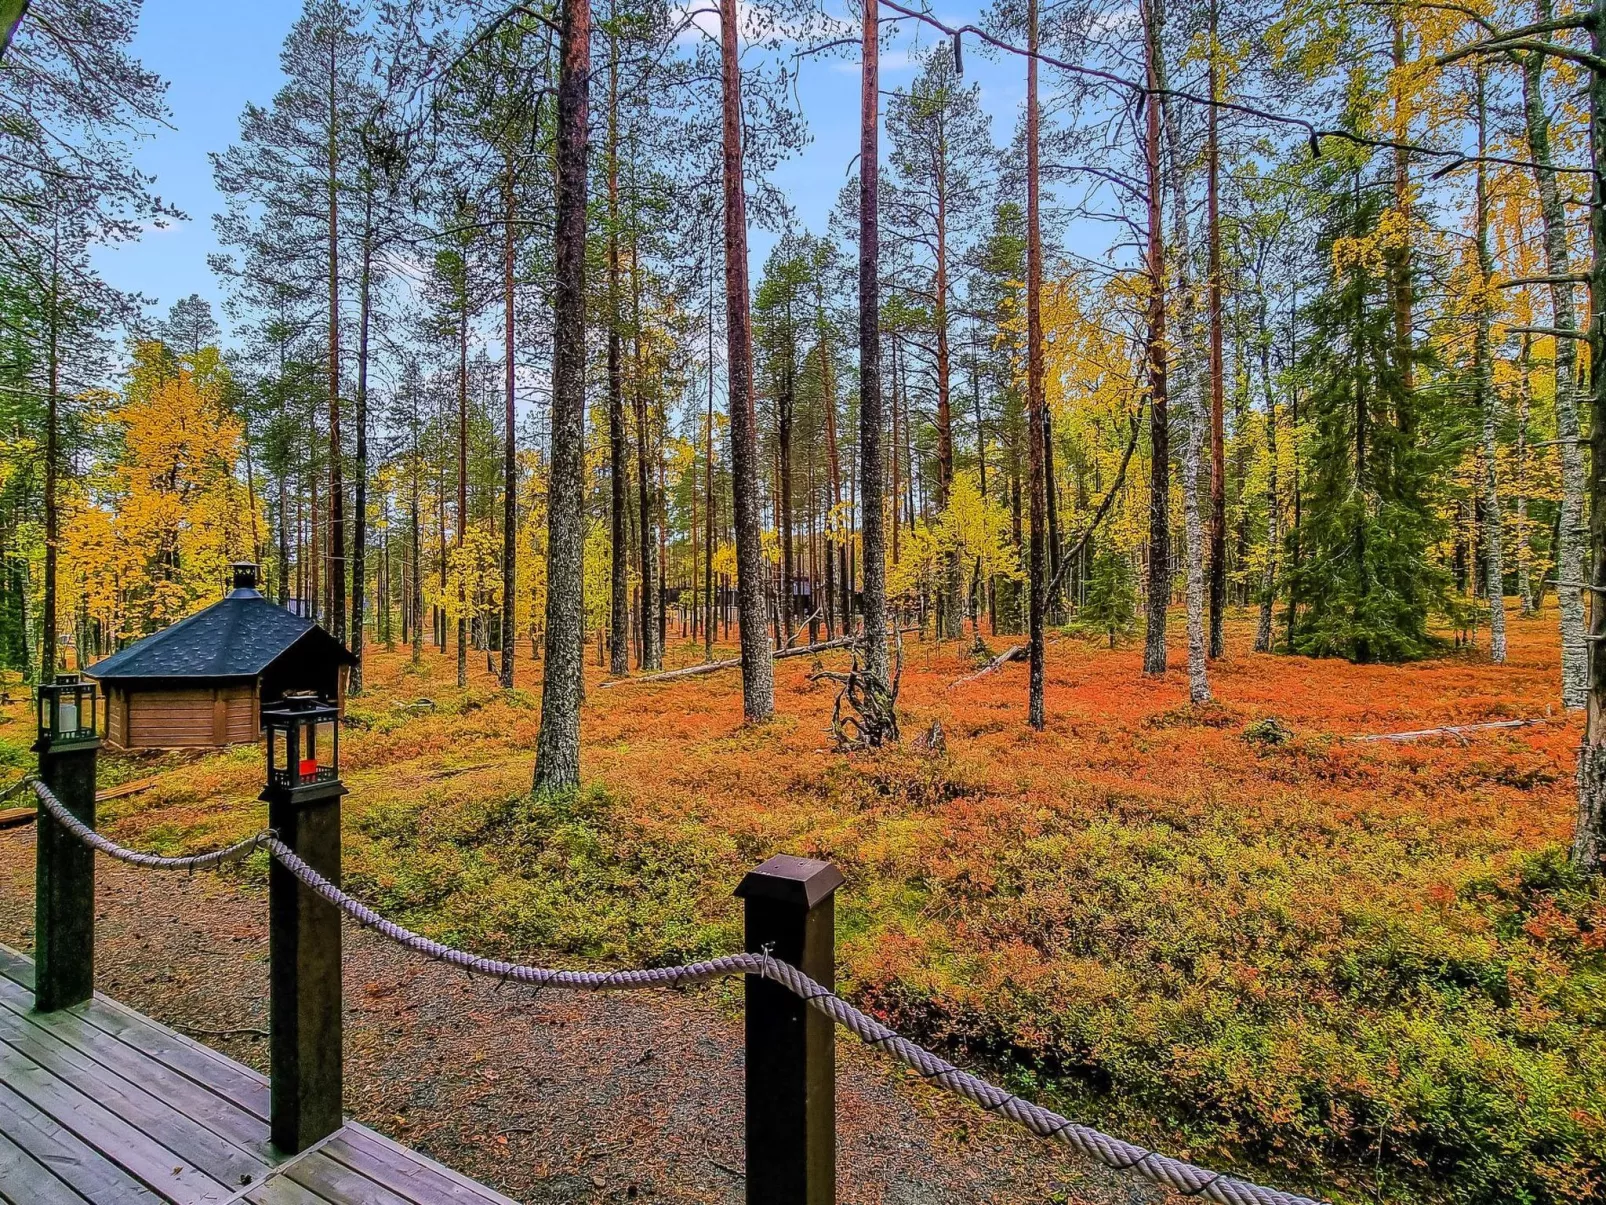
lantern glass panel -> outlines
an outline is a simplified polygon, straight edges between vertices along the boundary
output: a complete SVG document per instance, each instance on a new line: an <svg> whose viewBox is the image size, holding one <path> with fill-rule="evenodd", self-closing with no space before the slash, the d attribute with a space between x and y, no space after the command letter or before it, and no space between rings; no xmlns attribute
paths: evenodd
<svg viewBox="0 0 1606 1205"><path fill-rule="evenodd" d="M335 778L337 772L336 757L336 728L332 718L324 718L317 722L311 751L313 758L317 780L322 781Z"/></svg>

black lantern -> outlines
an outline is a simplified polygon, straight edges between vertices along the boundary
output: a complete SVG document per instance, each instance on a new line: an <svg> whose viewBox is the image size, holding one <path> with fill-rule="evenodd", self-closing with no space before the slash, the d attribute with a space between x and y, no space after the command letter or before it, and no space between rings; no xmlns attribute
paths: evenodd
<svg viewBox="0 0 1606 1205"><path fill-rule="evenodd" d="M97 739L98 719L98 697L96 685L83 681L77 673L58 675L56 682L38 687L38 748L53 750L93 742Z"/></svg>
<svg viewBox="0 0 1606 1205"><path fill-rule="evenodd" d="M339 779L339 714L337 708L319 699L308 697L284 699L263 711L267 750L267 786L261 797L269 801L306 802L346 793Z"/></svg>

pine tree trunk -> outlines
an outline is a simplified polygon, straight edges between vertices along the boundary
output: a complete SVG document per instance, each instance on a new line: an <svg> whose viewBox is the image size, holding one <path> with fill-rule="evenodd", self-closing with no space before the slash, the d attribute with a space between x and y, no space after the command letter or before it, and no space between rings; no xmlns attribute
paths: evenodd
<svg viewBox="0 0 1606 1205"><path fill-rule="evenodd" d="M1606 605L1601 604L1606 595L1606 372L1596 371L1591 382L1592 413L1589 474L1591 581L1589 664L1589 704L1578 772L1579 803L1572 853L1573 863L1588 874L1606 872ZM1606 187L1599 170L1606 162L1606 78L1598 71L1589 72L1590 127L1590 162L1597 170L1590 175L1591 203L1588 211L1591 246L1589 281L1591 314L1606 314ZM1606 54L1606 0L1593 0L1591 7L1590 49L1597 58ZM1598 320L1590 325L1590 363L1599 366L1606 355L1606 337Z"/></svg>
<svg viewBox="0 0 1606 1205"><path fill-rule="evenodd" d="M720 0L721 45L724 232L727 322L727 362L739 624L742 664L744 714L749 723L769 720L774 710L772 647L766 628L768 575L762 545L757 426L753 395L751 314L749 310L748 261L737 0Z"/></svg>
<svg viewBox="0 0 1606 1205"><path fill-rule="evenodd" d="M467 262L465 257L462 268L464 279L460 282L458 339L459 345L457 438L456 525L454 544L459 553L464 547L469 519L467 509L468 381L468 309ZM467 685L468 610L467 579L464 567L460 565L457 604L458 617L456 627L456 684L460 689Z"/></svg>
<svg viewBox="0 0 1606 1205"><path fill-rule="evenodd" d="M1489 245L1489 220L1487 166L1483 161L1487 134L1484 73L1481 68L1477 71L1476 106L1479 155L1475 180L1476 244L1482 299L1478 304L1474 337L1474 387L1482 421L1484 471L1483 477L1486 553L1486 590L1490 616L1490 658L1497 665L1506 660L1506 631L1504 606L1503 527L1497 477L1499 402L1493 381L1490 345L1491 314L1487 296L1493 265Z"/></svg>
<svg viewBox="0 0 1606 1205"><path fill-rule="evenodd" d="M948 226L946 164L944 156L939 155L936 167L936 253L933 322L935 326L937 395L936 424L938 472L937 506L940 512L947 507L954 477L954 448L952 427L950 346L948 302ZM940 638L957 640L961 634L961 568L958 548L946 548L943 553L941 575Z"/></svg>
<svg viewBox="0 0 1606 1205"><path fill-rule="evenodd" d="M554 357L548 538L548 584L541 719L534 777L535 790L565 789L578 785L580 768L580 708L582 696L583 580L583 431L585 411L585 279L590 11L589 0L566 0L563 6L557 114L557 186L554 246Z"/></svg>
<svg viewBox="0 0 1606 1205"><path fill-rule="evenodd" d="M1276 393L1273 387L1270 372L1270 340L1266 317L1267 305L1263 293L1259 299L1259 320L1258 341L1260 348L1261 373L1266 402L1266 425L1269 466L1266 493L1267 517L1267 552L1262 575L1259 614L1254 648L1256 652L1272 652L1273 606L1276 594L1278 553L1281 539L1278 488L1278 429Z"/></svg>
<svg viewBox="0 0 1606 1205"><path fill-rule="evenodd" d="M328 510L329 536L329 614L331 633L340 641L346 638L346 614L343 451L340 423L340 355L338 226L339 116L337 101L336 32L330 31L327 147L328 315L329 481Z"/></svg>
<svg viewBox="0 0 1606 1205"><path fill-rule="evenodd" d="M1219 158L1218 109L1212 105L1208 113L1207 179L1210 365L1211 508L1209 538L1209 625L1208 654L1214 659L1224 655L1224 613L1226 605L1226 520L1225 483L1223 305L1222 257L1219 203ZM1212 44L1208 73L1211 100L1219 98L1219 67ZM1215 36L1217 6L1212 2L1210 17L1212 42Z"/></svg>
<svg viewBox="0 0 1606 1205"><path fill-rule="evenodd" d="M1040 732L1046 725L1044 628L1048 577L1045 523L1046 487L1044 421L1045 409L1041 314L1042 264L1039 205L1039 118L1037 45L1038 33L1038 0L1027 0L1028 49L1026 135L1027 165L1027 393L1029 457L1030 525L1028 636L1029 685L1029 724Z"/></svg>
<svg viewBox="0 0 1606 1205"><path fill-rule="evenodd" d="M859 285L860 437L859 508L863 550L862 589L865 671L872 680L885 684L888 680L884 513L886 504L883 442L884 420L881 384L878 181L879 165L879 33L877 0L865 0L862 18L861 133L859 169Z"/></svg>
<svg viewBox="0 0 1606 1205"><path fill-rule="evenodd" d="M636 238L633 232L631 242L632 323L633 370L630 378L636 431L639 561L641 584L641 653L639 668L652 673L662 669L662 645L659 620L660 610L659 568L657 550L659 516L655 513L652 468L653 448L642 351L641 272Z"/></svg>
<svg viewBox="0 0 1606 1205"><path fill-rule="evenodd" d="M58 661L57 576L59 530L60 526L58 492L60 465L59 435L60 423L60 332L59 219L52 238L51 279L48 301L47 332L47 408L44 495L45 540L43 574L43 609L39 644L41 685L55 682Z"/></svg>
<svg viewBox="0 0 1606 1205"><path fill-rule="evenodd" d="M364 197L364 222L359 290L359 335L355 411L355 445L351 587L351 612L349 648L357 660L350 672L348 690L352 695L361 694L363 687L367 554L367 399L370 337L373 238L372 225L372 198L370 190Z"/></svg>
<svg viewBox="0 0 1606 1205"><path fill-rule="evenodd" d="M1585 581L1584 457L1579 438L1577 339L1557 336L1554 354L1554 391L1562 491L1557 544L1556 576L1562 655L1562 701L1567 709L1580 709L1587 705L1589 652L1586 642L1583 591L1560 583ZM1543 90L1544 56L1530 52L1524 59L1523 82L1525 123L1543 224L1546 272L1558 280L1550 286L1554 327L1574 331L1578 322L1573 285L1563 280L1572 273L1566 213L1552 159L1549 116ZM1539 0L1535 10L1539 21L1550 19L1550 0Z"/></svg>
<svg viewBox="0 0 1606 1205"><path fill-rule="evenodd" d="M716 541L715 474L715 452L714 429L715 425L714 332L715 297L713 255L709 257L709 303L707 327L707 362L709 366L705 438L705 543L707 547L704 576L705 605L704 638L705 661L712 661L717 617L716 610L715 577L713 563Z"/></svg>
<svg viewBox="0 0 1606 1205"><path fill-rule="evenodd" d="M617 39L610 34L608 134L608 207L609 223L607 249L607 388L609 423L611 564L610 577L609 670L613 676L625 676L629 673L630 631L629 541L628 534L628 436L623 398L621 325L622 319L621 277L618 227L620 219L618 171L617 64Z"/></svg>
<svg viewBox="0 0 1606 1205"><path fill-rule="evenodd" d="M1188 638L1188 666L1190 701L1199 704L1210 701L1211 694L1207 673L1207 647L1205 605L1206 585L1202 544L1203 535L1199 491L1200 462L1206 417L1198 393L1184 393L1187 431L1183 461L1184 529L1187 562L1185 596Z"/></svg>
<svg viewBox="0 0 1606 1205"><path fill-rule="evenodd" d="M502 592L499 684L504 689L512 689L515 683L515 607L517 583L517 491L518 483L516 436L515 190L514 161L512 153L505 156L503 183L504 234L503 259L504 327L504 392L503 537Z"/></svg>
<svg viewBox="0 0 1606 1205"><path fill-rule="evenodd" d="M1145 106L1145 159L1147 179L1147 270L1150 292L1145 320L1151 426L1151 466L1147 592L1147 622L1145 640L1144 674L1163 677L1167 668L1166 615L1170 594L1169 501L1169 433L1165 296L1166 282L1161 206L1162 192L1160 169L1160 112L1154 93L1158 88L1157 61L1160 50L1155 0L1145 0L1144 8L1146 73L1150 96Z"/></svg>

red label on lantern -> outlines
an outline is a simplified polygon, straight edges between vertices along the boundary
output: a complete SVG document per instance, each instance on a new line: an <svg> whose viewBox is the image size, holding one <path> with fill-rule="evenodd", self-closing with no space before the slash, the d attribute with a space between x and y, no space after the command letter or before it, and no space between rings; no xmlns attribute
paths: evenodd
<svg viewBox="0 0 1606 1205"><path fill-rule="evenodd" d="M302 759L299 764L298 772L301 779L308 779L315 776L317 767L315 759Z"/></svg>

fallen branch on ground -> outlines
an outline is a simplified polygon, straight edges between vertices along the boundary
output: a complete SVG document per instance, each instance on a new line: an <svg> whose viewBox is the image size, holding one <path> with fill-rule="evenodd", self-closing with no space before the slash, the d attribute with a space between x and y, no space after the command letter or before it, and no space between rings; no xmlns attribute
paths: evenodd
<svg viewBox="0 0 1606 1205"><path fill-rule="evenodd" d="M610 688L621 685L648 684L707 674L741 666L741 657L710 662L652 674L633 677L608 679L599 684L601 688ZM833 649L848 647L856 643L856 637L843 637L802 647L781 649L772 653L772 659L777 660L808 655Z"/></svg>
<svg viewBox="0 0 1606 1205"><path fill-rule="evenodd" d="M1501 729L1514 729L1560 722L1556 716L1533 719L1519 719L1487 722L1455 726L1446 726L1394 733L1363 735L1346 738L1357 742L1389 741L1401 742L1446 735L1464 739L1465 733Z"/></svg>
<svg viewBox="0 0 1606 1205"><path fill-rule="evenodd" d="M1009 662L1022 659L1026 656L1029 646L1025 644L1018 644L1004 651L979 670L954 681L946 688L950 690L960 685L976 680L997 670Z"/></svg>

